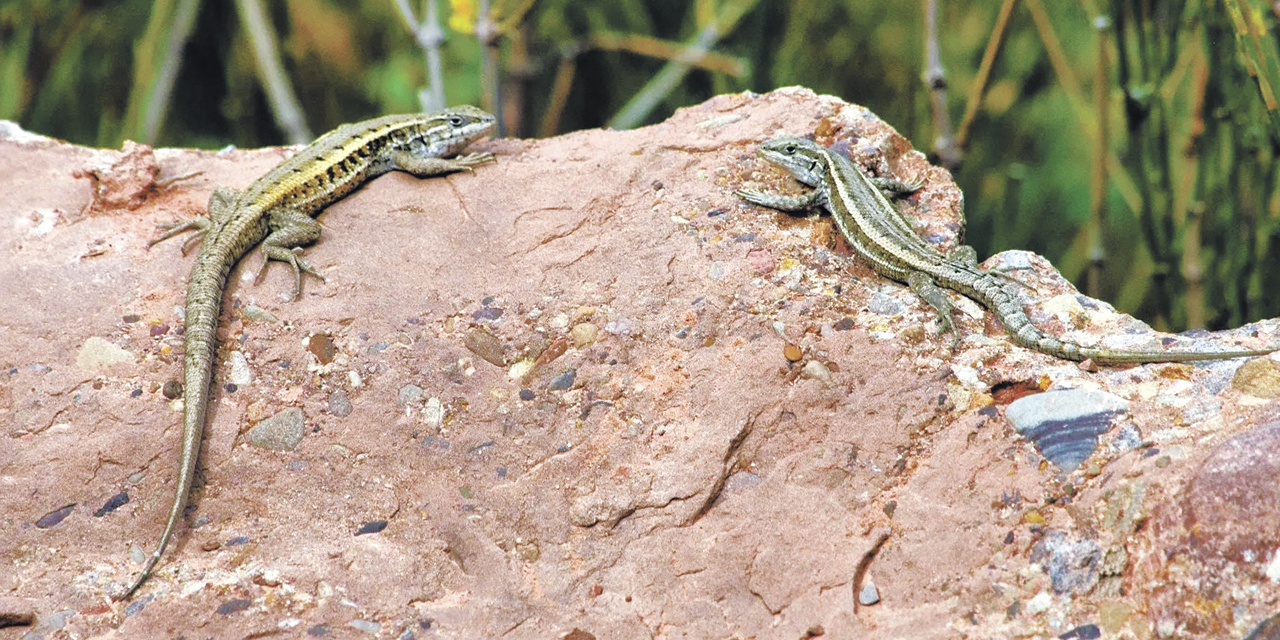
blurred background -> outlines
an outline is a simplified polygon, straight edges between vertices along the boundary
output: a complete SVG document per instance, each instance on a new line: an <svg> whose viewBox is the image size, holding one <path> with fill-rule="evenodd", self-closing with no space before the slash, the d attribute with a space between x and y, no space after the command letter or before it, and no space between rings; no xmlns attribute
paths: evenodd
<svg viewBox="0 0 1280 640"><path fill-rule="evenodd" d="M161 146L212 148L304 143L344 122L467 102L499 113L504 136L543 137L590 127L630 128L661 121L677 109L719 94L800 85L869 107L955 176L966 195L968 239L982 257L1011 248L1041 252L1083 291L1164 330L1231 327L1280 314L1280 184L1277 178L1280 5L1259 0L1129 1L972 0L965 2L878 0L275 0L0 0L0 116L33 131L84 145L118 148L125 138Z"/></svg>

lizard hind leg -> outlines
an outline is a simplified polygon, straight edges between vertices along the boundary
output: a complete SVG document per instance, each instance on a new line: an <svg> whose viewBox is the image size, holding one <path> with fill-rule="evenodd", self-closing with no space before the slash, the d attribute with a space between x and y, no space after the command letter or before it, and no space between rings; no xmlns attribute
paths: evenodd
<svg viewBox="0 0 1280 640"><path fill-rule="evenodd" d="M148 249L158 243L190 230L196 230L195 234L182 245L182 254L186 255L194 245L200 242L212 226L216 223L229 218L234 214L241 194L237 189L225 188L218 188L211 194L208 206L208 216L197 216L179 221L158 224L157 228L166 231L161 236L148 242Z"/></svg>
<svg viewBox="0 0 1280 640"><path fill-rule="evenodd" d="M950 348L954 350L959 341L959 336L952 319L952 312L953 308L946 292L926 273L917 271L910 274L908 278L908 284L912 291L926 302L938 313L943 334L949 332L953 335Z"/></svg>
<svg viewBox="0 0 1280 640"><path fill-rule="evenodd" d="M312 268L306 261L299 257L295 250L300 250L301 246L313 243L321 236L322 227L309 216L295 209L277 209L270 214L270 226L273 230L262 243L261 248L264 258L254 281L260 281L270 260L276 260L288 263L292 267L295 277L294 299L299 298L301 291L301 274L305 272L324 280L324 276Z"/></svg>

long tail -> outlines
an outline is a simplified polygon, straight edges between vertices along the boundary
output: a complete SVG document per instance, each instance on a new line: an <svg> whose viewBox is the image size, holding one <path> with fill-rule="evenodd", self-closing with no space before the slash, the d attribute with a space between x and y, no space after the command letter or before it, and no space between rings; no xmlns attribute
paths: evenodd
<svg viewBox="0 0 1280 640"><path fill-rule="evenodd" d="M151 575L162 556L176 529L187 503L199 457L210 394L217 329L226 279L234 260L221 259L217 254L217 248L210 244L203 246L193 268L186 300L182 442L177 482L166 524L158 545L140 575L133 584L118 600L129 599Z"/></svg>

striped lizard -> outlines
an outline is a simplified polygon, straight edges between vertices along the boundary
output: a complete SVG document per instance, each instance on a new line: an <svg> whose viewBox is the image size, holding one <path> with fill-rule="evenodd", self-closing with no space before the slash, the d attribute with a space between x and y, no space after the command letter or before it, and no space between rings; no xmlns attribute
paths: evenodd
<svg viewBox="0 0 1280 640"><path fill-rule="evenodd" d="M190 275L185 302L185 337L182 439L178 476L165 527L156 548L139 577L118 600L129 599L152 574L174 532L187 503L197 463L210 396L217 328L226 281L231 270L253 246L260 246L264 260L258 272L259 279L271 259L289 263L295 275L294 299L300 295L302 271L323 278L295 253L295 248L315 242L321 234L321 226L312 218L371 178L396 169L422 178L467 170L495 159L488 151L447 159L494 130L495 117L475 107L462 106L429 113L389 116L341 126L316 140L241 191L228 188L217 188L210 197L207 216L160 226L168 231L148 245L152 245L186 231L195 230L201 246Z"/></svg>
<svg viewBox="0 0 1280 640"><path fill-rule="evenodd" d="M816 205L825 208L855 252L864 258L878 274L906 284L940 314L943 330L954 330L951 318L952 306L943 288L959 292L993 311L1015 344L1059 358L1105 364L1200 361L1266 355L1277 348L1260 350L1198 351L1120 350L1097 346L1086 346L1045 334L1031 322L1009 284L1001 280L1001 275L979 270L973 250L968 247L946 256L922 239L890 203L881 190L908 191L908 185L891 180L877 184L845 157L810 140L786 137L763 143L758 152L764 159L789 171L800 182L813 189L804 195L786 196L750 190L735 190L736 195L748 202L788 212L800 211Z"/></svg>

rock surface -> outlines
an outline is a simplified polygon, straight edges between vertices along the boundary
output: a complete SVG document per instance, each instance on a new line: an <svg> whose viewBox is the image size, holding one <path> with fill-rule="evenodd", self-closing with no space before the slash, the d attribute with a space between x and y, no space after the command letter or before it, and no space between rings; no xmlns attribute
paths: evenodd
<svg viewBox="0 0 1280 640"><path fill-rule="evenodd" d="M886 125L861 108L792 88L763 96L721 96L635 132L584 131L543 141L487 141L500 161L469 174L424 180L393 172L326 210L324 237L305 254L328 280L306 279L302 299L285 303L292 275L276 264L255 287L256 253L233 272L224 309L214 395L193 506L157 573L131 603L115 603L157 541L172 496L181 404L165 396L181 365L181 306L191 258L175 239L146 250L155 224L199 214L215 186L245 186L287 155L285 150L209 152L127 146L125 153L73 147L0 125L0 359L0 619L36 622L0 630L0 637L98 637L667 638L1244 637L1280 610L1280 502L1275 485L1280 409L1273 395L1255 394L1280 359L1090 370L1010 345L989 313L957 296L960 346L953 352L928 306L852 258L825 218L794 218L738 202L737 186L793 188L784 174L754 157L756 144L777 135L818 135L877 172L925 178L926 188L902 205L929 241L953 247L963 224L958 189ZM1129 403L1078 470L1065 473L1018 436L1003 410L1025 395L1070 388L1107 392ZM1058 336L1122 347L1158 344L1143 324L1078 294L1039 256L1006 251L985 266L1015 268L1033 321ZM305 435L292 451L251 447L250 429L286 409L301 410ZM1274 320L1196 340L1260 348L1278 341ZM874 584L879 603L855 606L864 584Z"/></svg>

